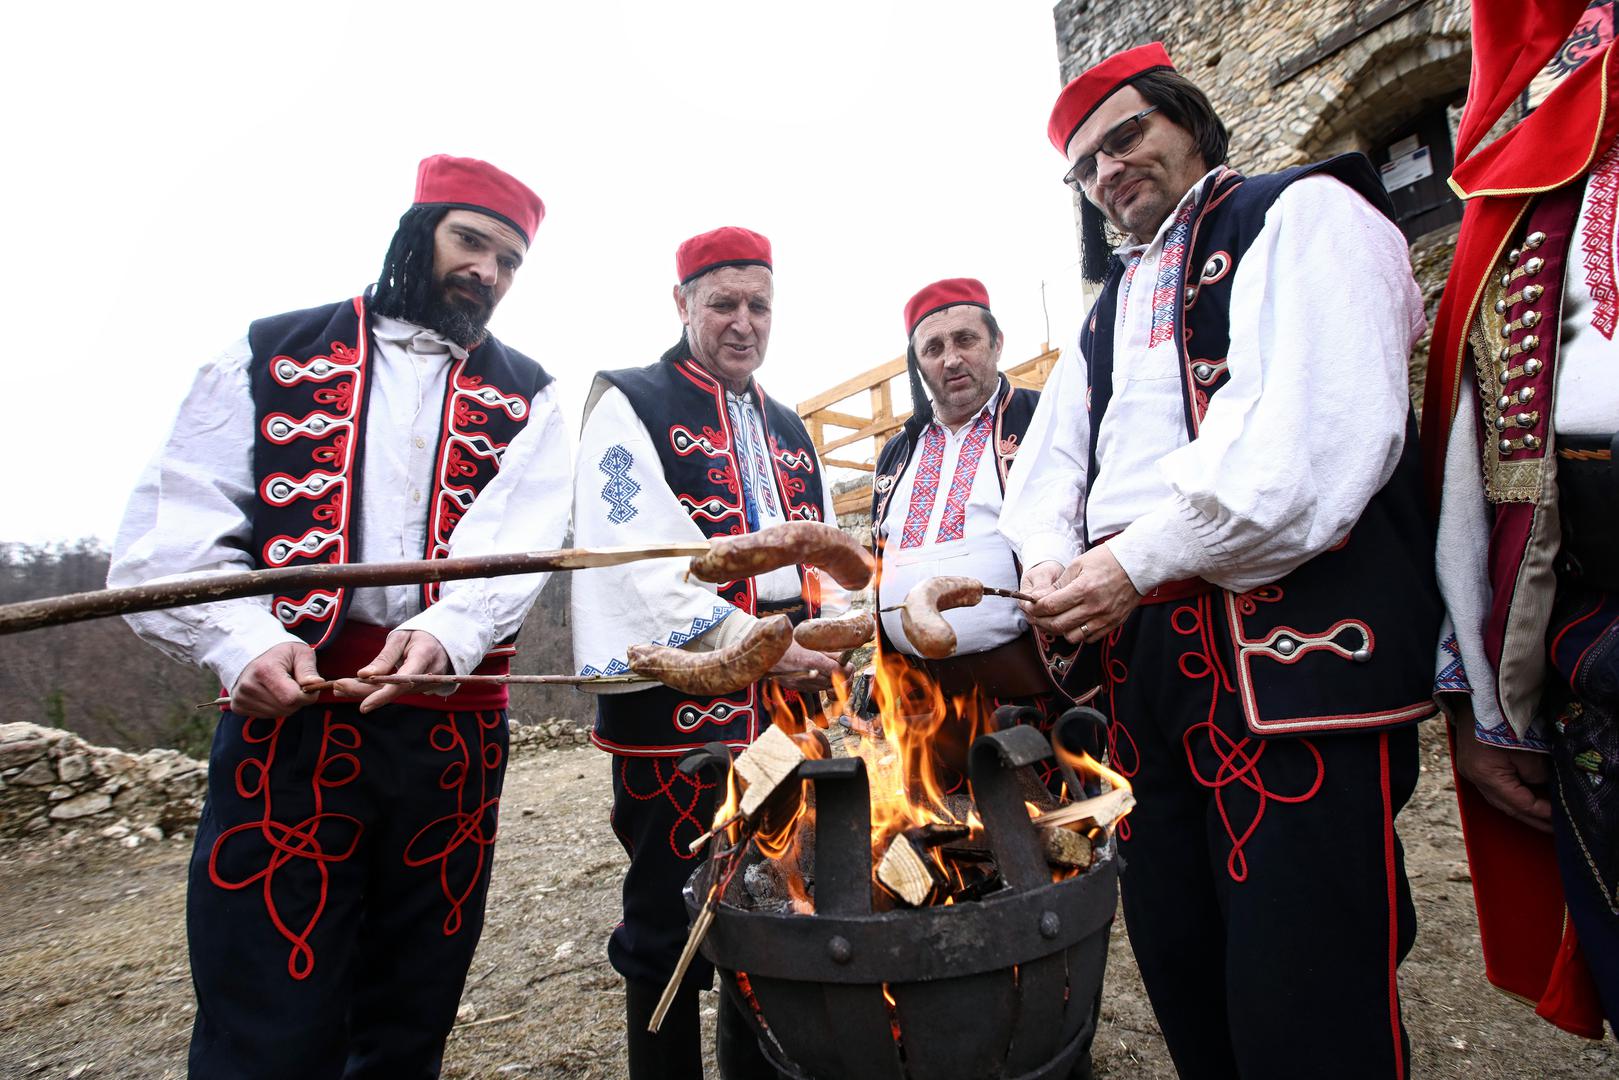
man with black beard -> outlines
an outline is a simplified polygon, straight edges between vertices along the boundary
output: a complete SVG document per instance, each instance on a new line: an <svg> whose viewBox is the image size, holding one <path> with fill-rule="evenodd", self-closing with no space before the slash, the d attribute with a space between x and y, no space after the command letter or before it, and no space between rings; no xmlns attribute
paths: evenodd
<svg viewBox="0 0 1619 1080"><path fill-rule="evenodd" d="M192 1077L436 1077L482 923L507 746L505 687L469 686L444 695L418 685L366 682L371 675L505 672L519 625L544 583L544 574L418 586L314 589L130 616L135 631L170 656L211 667L231 693L210 753L209 790L193 853L186 919L198 1008L189 1058ZM414 204L402 217L375 288L360 297L255 321L244 338L201 369L165 444L133 494L115 545L109 583L117 587L179 575L310 564L427 559L559 546L567 521L571 469L551 379L538 364L488 335L486 322L511 285L545 207L523 184L480 160L435 156L420 163Z"/></svg>

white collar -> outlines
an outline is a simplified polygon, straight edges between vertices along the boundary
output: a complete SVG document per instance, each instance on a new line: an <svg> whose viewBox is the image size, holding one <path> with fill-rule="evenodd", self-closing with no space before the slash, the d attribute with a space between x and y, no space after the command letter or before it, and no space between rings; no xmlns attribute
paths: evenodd
<svg viewBox="0 0 1619 1080"><path fill-rule="evenodd" d="M457 360L464 360L468 354L467 350L444 337L438 332L407 321L387 316L377 315L372 330L378 338L403 347L408 351L424 355L440 355L447 353Z"/></svg>

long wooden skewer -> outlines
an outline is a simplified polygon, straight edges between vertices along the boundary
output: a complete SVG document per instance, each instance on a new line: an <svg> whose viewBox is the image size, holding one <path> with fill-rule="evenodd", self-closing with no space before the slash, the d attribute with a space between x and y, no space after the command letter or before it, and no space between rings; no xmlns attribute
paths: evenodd
<svg viewBox="0 0 1619 1080"><path fill-rule="evenodd" d="M709 541L687 541L635 547L576 548L425 560L414 560L378 563L322 564L189 577L180 580L29 600L0 606L0 635L98 618L251 596L323 588L350 587L354 588L425 583L612 566L645 559L699 556L709 551Z"/></svg>
<svg viewBox="0 0 1619 1080"><path fill-rule="evenodd" d="M417 675L379 675L357 680L366 683L383 684L528 685L562 685L566 686L605 685L654 682L645 676L632 674L586 676L574 675L455 675L421 674ZM304 692L319 693L332 690L337 680L321 680L301 685ZM767 678L776 678L806 676L819 673L808 669L768 673ZM196 705L199 710L230 705L231 698L227 695Z"/></svg>
<svg viewBox="0 0 1619 1080"><path fill-rule="evenodd" d="M985 596L991 596L1004 597L1027 602L1037 602L1038 598L1020 591L985 586L981 589ZM891 612L902 609L903 604L896 604L877 609L881 612Z"/></svg>

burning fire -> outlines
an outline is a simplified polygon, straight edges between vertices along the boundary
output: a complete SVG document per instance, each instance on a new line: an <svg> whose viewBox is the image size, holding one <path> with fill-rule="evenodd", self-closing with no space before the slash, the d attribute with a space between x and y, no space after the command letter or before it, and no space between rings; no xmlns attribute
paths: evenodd
<svg viewBox="0 0 1619 1080"><path fill-rule="evenodd" d="M876 871L899 837L927 837L915 846L940 886L932 895L949 905L970 892L973 865L958 849L948 858L939 837L970 846L985 833L969 798L966 778L968 746L988 728L989 709L977 694L949 698L922 672L896 657L877 655L870 695L880 719L882 737L843 738L842 730L825 733L836 718L855 715L850 684L838 678L823 711L806 716L772 683L769 703L773 724L790 737L807 759L828 757L835 739L865 762L871 798L871 848ZM806 862L804 846L813 841L813 815L800 786L797 796L769 798L752 836L762 854L777 864L793 911L812 914L814 904L799 867ZM1045 822L1087 798L1065 782L1061 792L1068 801L1054 810L1026 803L1036 826L1071 829L1100 845L1133 803L1126 779L1088 754L1073 755L1058 747L1058 759L1085 785L1120 794L1092 818ZM729 846L742 840L738 787L733 772L714 822ZM1054 864L1053 881L1080 873L1079 869Z"/></svg>

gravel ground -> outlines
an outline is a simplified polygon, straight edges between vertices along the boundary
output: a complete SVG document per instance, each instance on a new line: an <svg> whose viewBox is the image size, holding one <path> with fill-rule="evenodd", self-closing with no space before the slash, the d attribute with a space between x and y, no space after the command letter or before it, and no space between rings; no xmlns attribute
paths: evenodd
<svg viewBox="0 0 1619 1080"><path fill-rule="evenodd" d="M622 984L605 960L604 942L617 917L617 891L624 858L606 823L610 792L606 755L587 749L525 750L514 757L507 783L498 858L484 938L469 977L460 1023L450 1038L444 1075L451 1078L621 1078ZM185 958L183 906L187 843L172 840L133 851L102 843L0 849L0 889L5 917L0 937L0 1078L181 1078L193 1008ZM1447 762L1430 737L1418 793L1399 820L1418 909L1420 935L1400 977L1414 1050L1413 1076L1561 1080L1619 1077L1619 1055L1612 1040L1592 1044L1548 1027L1522 1005L1485 985ZM1174 1076L1129 954L1121 922L1115 926L1102 1024L1096 1045L1099 1076L1153 1080Z"/></svg>

